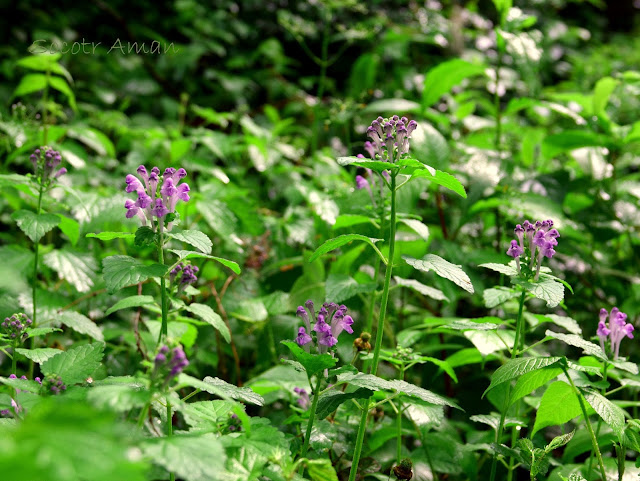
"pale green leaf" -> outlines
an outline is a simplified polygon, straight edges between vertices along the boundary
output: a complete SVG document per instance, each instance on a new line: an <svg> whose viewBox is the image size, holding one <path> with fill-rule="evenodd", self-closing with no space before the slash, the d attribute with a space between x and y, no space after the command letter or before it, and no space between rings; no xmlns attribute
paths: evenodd
<svg viewBox="0 0 640 481"><path fill-rule="evenodd" d="M343 274L330 274L327 279L325 284L326 294L326 301L340 304L344 301L362 293L369 293L375 291L376 284L372 282L364 284L361 284L351 277Z"/></svg>
<svg viewBox="0 0 640 481"><path fill-rule="evenodd" d="M209 324L219 331L228 344L231 340L231 335L229 329L221 317L208 305L196 303L192 303L184 308Z"/></svg>
<svg viewBox="0 0 640 481"><path fill-rule="evenodd" d="M404 279L394 275L394 279L397 285L405 287L410 288L421 294L436 300L441 300L449 302L449 299L445 296L443 292L438 289L423 284L416 280L410 279Z"/></svg>
<svg viewBox="0 0 640 481"><path fill-rule="evenodd" d="M49 359L41 365L42 372L46 375L59 375L66 385L83 382L100 367L100 364L103 357L104 343L98 342L97 343L82 345L68 350Z"/></svg>
<svg viewBox="0 0 640 481"><path fill-rule="evenodd" d="M169 251L177 255L181 261L193 258L203 258L213 260L223 265L231 270L236 274L240 274L241 270L239 266L236 262L226 259L202 253L194 251L169 249Z"/></svg>
<svg viewBox="0 0 640 481"><path fill-rule="evenodd" d="M490 390L497 385L517 378L527 373L538 370L557 363L563 359L562 357L528 357L526 358L517 358L509 360L507 363L497 369L491 377L491 383L484 393L483 396Z"/></svg>
<svg viewBox="0 0 640 481"><path fill-rule="evenodd" d="M542 397L537 413L532 435L544 427L564 424L578 416L582 413L578 399L570 386L563 381L557 381L549 386Z"/></svg>
<svg viewBox="0 0 640 481"><path fill-rule="evenodd" d="M342 235L329 240L324 243L309 257L308 262L313 262L322 255L332 251L340 247L353 241L360 241L365 242L372 246L381 257L381 255L375 244L382 239L369 238L358 234L348 234L346 235Z"/></svg>
<svg viewBox="0 0 640 481"><path fill-rule="evenodd" d="M462 269L461 266L455 265L434 254L428 254L421 259L416 259L409 256L403 256L403 258L408 264L417 269L426 272L432 270L440 276L450 280L467 291L473 293L474 289L468 276Z"/></svg>
<svg viewBox="0 0 640 481"><path fill-rule="evenodd" d="M134 307L138 307L146 305L152 305L157 304L155 300L152 296L146 295L135 295L120 300L105 312L105 317L117 311L122 309L126 309Z"/></svg>
<svg viewBox="0 0 640 481"><path fill-rule="evenodd" d="M422 101L423 108L430 107L439 100L441 96L451 91L452 88L467 78L484 74L484 67L478 65L474 65L460 59L455 59L443 62L430 70L425 77Z"/></svg>
<svg viewBox="0 0 640 481"><path fill-rule="evenodd" d="M51 214L41 214L37 215L33 212L25 210L19 210L14 212L11 217L15 220L21 230L34 242L38 242L43 236L54 228L60 223L60 219L58 216Z"/></svg>
<svg viewBox="0 0 640 481"><path fill-rule="evenodd" d="M213 244L210 238L205 234L197 230L184 230L173 233L168 233L167 235L172 238L189 244L205 254L211 254Z"/></svg>
<svg viewBox="0 0 640 481"><path fill-rule="evenodd" d="M128 256L118 255L107 257L103 261L103 274L108 292L113 293L121 288L143 282L149 278L156 277L162 277L167 273L168 267L160 264L145 265L138 260Z"/></svg>
<svg viewBox="0 0 640 481"><path fill-rule="evenodd" d="M77 312L69 311L64 311L58 316L57 320L61 323L66 325L78 333L85 334L99 341L104 341L104 336L100 328L92 321L87 317Z"/></svg>
<svg viewBox="0 0 640 481"><path fill-rule="evenodd" d="M47 360L65 351L59 349L49 348L40 348L32 349L16 348L16 352L33 361L38 364L41 364Z"/></svg>
<svg viewBox="0 0 640 481"><path fill-rule="evenodd" d="M46 254L43 258L43 262L49 267L58 273L59 278L65 280L70 284L74 286L78 292L88 292L94 284L93 279L96 275L97 266L92 254L64 249L55 249Z"/></svg>

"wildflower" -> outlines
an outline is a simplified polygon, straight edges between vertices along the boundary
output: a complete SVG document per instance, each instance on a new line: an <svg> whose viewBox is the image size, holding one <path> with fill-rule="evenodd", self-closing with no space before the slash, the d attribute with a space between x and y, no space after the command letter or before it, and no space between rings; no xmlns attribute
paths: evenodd
<svg viewBox="0 0 640 481"><path fill-rule="evenodd" d="M297 387L295 387L294 392L299 396L297 400L298 405L299 405L301 409L307 410L311 404L309 395L305 389Z"/></svg>
<svg viewBox="0 0 640 481"><path fill-rule="evenodd" d="M170 279L173 284L178 277L178 274L180 274L178 281L178 293L182 292L188 285L192 285L196 283L198 279L196 275L199 271L198 267L183 263L179 263L175 268L171 270L170 275Z"/></svg>
<svg viewBox="0 0 640 481"><path fill-rule="evenodd" d="M189 362L183 349L180 345L172 349L165 345L163 345L159 350L154 360L154 369L153 376L161 379L163 383L163 387L167 386L170 380L182 372L189 364Z"/></svg>
<svg viewBox="0 0 640 481"><path fill-rule="evenodd" d="M560 237L559 232L553 226L553 220L537 221L533 224L526 220L521 225L517 223L514 232L518 240L512 240L506 254L515 259L518 272L521 273L520 257L524 255L528 250L529 260L529 268L532 272L535 263L536 266L534 280L538 280L541 265L543 257L552 258L555 254L554 246L558 245L557 237Z"/></svg>
<svg viewBox="0 0 640 481"><path fill-rule="evenodd" d="M615 360L619 357L620 342L626 337L633 339L634 326L630 323L626 323L627 315L614 306L609 314L605 308L600 309L597 333L603 353L605 352L605 341L609 336L611 344L611 350ZM606 325L607 316L609 321Z"/></svg>
<svg viewBox="0 0 640 481"><path fill-rule="evenodd" d="M58 395L65 391L67 387L66 386L59 375L49 375L44 378L43 385L45 387L46 391L54 395Z"/></svg>
<svg viewBox="0 0 640 481"><path fill-rule="evenodd" d="M373 160L377 160L394 163L398 161L401 157L409 152L411 134L417 127L417 122L414 120L409 121L406 117L401 117L394 115L390 119L386 119L379 117L373 121L367 130L367 134L370 138L372 142L365 142L364 148Z"/></svg>
<svg viewBox="0 0 640 481"><path fill-rule="evenodd" d="M315 336L315 347L319 353L324 353L337 344L339 335L345 330L352 335L353 331L352 326L354 322L352 317L346 314L347 310L346 306L333 303L324 303L320 309L316 318L313 302L309 300L305 303L305 307L299 306L297 310L297 314L303 321L306 327L302 326L298 328L298 335L296 339L297 344L309 351L311 343L313 345ZM312 328L311 324L311 320L316 320ZM311 336L315 333L314 337Z"/></svg>
<svg viewBox="0 0 640 481"><path fill-rule="evenodd" d="M58 168L62 160L61 153L48 147L41 147L34 150L34 153L30 155L30 160L33 166L34 172L39 183L43 184L47 186L56 179L67 173L67 169L64 167Z"/></svg>
<svg viewBox="0 0 640 481"><path fill-rule="evenodd" d="M360 336L354 340L354 346L358 352L365 351L370 351L372 348L371 343L370 345L371 334L367 332L362 332Z"/></svg>
<svg viewBox="0 0 640 481"><path fill-rule="evenodd" d="M0 326L3 330L6 336L12 340L17 344L23 342L27 339L27 328L32 325L32 320L28 318L26 314L22 313L19 313L11 315L13 316L4 319Z"/></svg>
<svg viewBox="0 0 640 481"><path fill-rule="evenodd" d="M189 193L190 189L188 184L180 182L187 174L185 169L166 168L162 176L162 183L158 193L158 186L160 182L160 171L159 167L152 167L150 174L144 165L140 165L136 172L142 180L131 174L127 175L125 179L126 186L124 190L128 193L136 192L138 196L136 202L130 199L125 202L126 214L127 219L138 215L144 227L150 222L152 229L156 229L156 219L161 230L164 226L164 218L168 215L174 213L178 200L185 202L190 200ZM167 225L167 230L171 230L172 224L170 221Z"/></svg>

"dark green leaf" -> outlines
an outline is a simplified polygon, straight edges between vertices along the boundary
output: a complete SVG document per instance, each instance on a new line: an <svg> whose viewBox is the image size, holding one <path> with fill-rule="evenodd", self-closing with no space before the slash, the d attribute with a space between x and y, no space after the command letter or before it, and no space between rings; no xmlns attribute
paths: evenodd
<svg viewBox="0 0 640 481"><path fill-rule="evenodd" d="M83 382L99 367L103 357L104 343L97 342L97 343L82 345L68 350L49 359L41 365L42 372L46 375L59 375L65 384L73 384Z"/></svg>
<svg viewBox="0 0 640 481"><path fill-rule="evenodd" d="M338 360L329 354L313 354L305 352L297 343L290 341L282 341L282 343L288 347L296 361L302 365L306 371L309 377L319 373L327 369L331 369L336 365Z"/></svg>
<svg viewBox="0 0 640 481"><path fill-rule="evenodd" d="M58 216L51 214L41 214L37 215L33 212L25 210L18 210L12 214L12 217L16 222L21 230L34 242L38 242L43 236L54 228L60 223L60 219Z"/></svg>

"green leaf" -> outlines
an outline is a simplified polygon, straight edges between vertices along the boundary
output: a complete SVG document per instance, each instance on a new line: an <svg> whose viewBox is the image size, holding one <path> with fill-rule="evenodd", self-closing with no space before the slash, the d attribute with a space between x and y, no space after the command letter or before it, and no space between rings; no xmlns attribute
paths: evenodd
<svg viewBox="0 0 640 481"><path fill-rule="evenodd" d="M66 280L69 284L73 285L78 292L88 292L94 284L93 279L96 275L97 267L93 255L89 253L74 251L66 249L57 249L49 252L43 258L43 262L49 267L57 272L60 279Z"/></svg>
<svg viewBox="0 0 640 481"><path fill-rule="evenodd" d="M96 129L84 127L77 125L75 125L68 128L66 133L69 137L77 140L89 147L101 156L115 157L115 147L109 138L103 133Z"/></svg>
<svg viewBox="0 0 640 481"><path fill-rule="evenodd" d="M203 304L193 303L184 307L185 309L209 324L219 331L227 343L230 343L231 339L231 333L221 317L216 313L213 310L210 306Z"/></svg>
<svg viewBox="0 0 640 481"><path fill-rule="evenodd" d="M550 443L546 446L544 450L548 453L565 445L572 439L576 431L574 430L570 432L570 433L554 437Z"/></svg>
<svg viewBox="0 0 640 481"><path fill-rule="evenodd" d="M77 312L69 311L64 311L57 319L60 323L64 324L79 333L88 335L94 339L100 341L104 341L104 336L100 328L92 321L87 317Z"/></svg>
<svg viewBox="0 0 640 481"><path fill-rule="evenodd" d="M33 393L38 393L41 389L41 385L37 381L17 378L6 378L0 377L0 382L5 385L12 387L12 388Z"/></svg>
<svg viewBox="0 0 640 481"><path fill-rule="evenodd" d="M309 257L308 262L312 262L319 258L322 255L332 251L340 247L353 241L360 241L365 242L372 246L383 260L386 264L386 260L375 245L375 243L382 240L382 239L369 238L358 234L345 234L329 240L324 243Z"/></svg>
<svg viewBox="0 0 640 481"><path fill-rule="evenodd" d="M562 153L584 147L589 147L608 146L608 139L604 136L590 131L574 130L564 130L562 133L550 135L544 139L541 150L542 156L546 159L552 158Z"/></svg>
<svg viewBox="0 0 640 481"><path fill-rule="evenodd" d="M366 216L362 215L343 214L338 216L335 223L333 224L332 229L335 230L342 228L349 227L366 223L370 223L377 227L378 225L376 221Z"/></svg>
<svg viewBox="0 0 640 481"><path fill-rule="evenodd" d="M523 281L519 279L512 279L513 283L521 286L533 296L546 302L547 307L555 307L561 303L564 299L564 285L551 279L535 282Z"/></svg>
<svg viewBox="0 0 640 481"><path fill-rule="evenodd" d="M77 107L74 93L73 92L65 80L59 77L49 76L48 81L49 85L54 89L62 93L67 97L69 104L74 111L77 111Z"/></svg>
<svg viewBox="0 0 640 481"><path fill-rule="evenodd" d="M224 397L260 406L264 406L264 399L258 394L248 387L238 387L223 380L216 377L208 376L204 378L203 382L212 386L215 388L217 393L220 392L224 394Z"/></svg>
<svg viewBox="0 0 640 481"><path fill-rule="evenodd" d="M596 391L588 390L590 391L584 392L584 398L599 416L609 425L620 441L624 439L625 415L624 411L618 406Z"/></svg>
<svg viewBox="0 0 640 481"><path fill-rule="evenodd" d="M360 388L352 392L347 392L347 393L335 390L331 390L324 393L319 396L318 401L316 414L317 420L322 420L337 409L340 405L349 400L354 399L366 399L370 397L373 392L364 388Z"/></svg>
<svg viewBox="0 0 640 481"><path fill-rule="evenodd" d="M94 386L88 391L87 398L94 406L104 409L108 409L117 412L126 412L134 408L139 408L151 401L151 393L147 390L139 386L125 385L113 384L115 385L108 385Z"/></svg>
<svg viewBox="0 0 640 481"><path fill-rule="evenodd" d="M410 279L404 279L394 275L394 279L397 285L413 289L421 294L436 300L441 300L449 302L449 300L441 290L423 284L416 280Z"/></svg>
<svg viewBox="0 0 640 481"><path fill-rule="evenodd" d="M361 158L353 156L348 157L340 157L336 160L340 166L355 166L360 167L367 168L373 171L380 173L387 170L398 170L399 166L395 164L388 162L376 160Z"/></svg>
<svg viewBox="0 0 640 481"><path fill-rule="evenodd" d="M306 463L309 476L312 481L338 481L337 474L330 460L328 459L309 459Z"/></svg>
<svg viewBox="0 0 640 481"><path fill-rule="evenodd" d="M580 336L573 334L566 334L558 333L548 330L545 331L545 335L562 341L570 345L580 348L587 354L595 357L600 360L604 361L608 359L603 353L601 347L595 344L585 340Z"/></svg>
<svg viewBox="0 0 640 481"><path fill-rule="evenodd" d="M401 380L395 380L389 381L373 375L361 373L355 374L351 373L337 375L338 383L344 383L373 391L385 390L386 391L399 392L410 397L414 397L426 402L437 405L444 405L461 409L454 402L415 385Z"/></svg>
<svg viewBox="0 0 640 481"><path fill-rule="evenodd" d="M582 331L577 321L567 316L561 316L553 314L548 314L544 315L535 315L536 318L542 322L550 322L562 327L571 333L578 335L582 334Z"/></svg>
<svg viewBox="0 0 640 481"><path fill-rule="evenodd" d="M69 72L56 61L60 58L60 54L50 55L47 54L43 55L34 55L20 59L15 64L32 70L44 72L48 71L55 74L65 77L68 82L72 84L73 80Z"/></svg>
<svg viewBox="0 0 640 481"><path fill-rule="evenodd" d="M223 265L231 270L236 274L240 274L241 270L239 266L236 262L215 256L209 255L194 251L180 250L169 249L169 251L177 255L181 261L193 258L203 258L213 260Z"/></svg>
<svg viewBox="0 0 640 481"><path fill-rule="evenodd" d="M236 403L231 401L221 400L215 400L211 401L200 401L186 404L180 409L183 415L187 424L196 430L211 430L218 431L220 423L225 423L229 420L231 411Z"/></svg>
<svg viewBox="0 0 640 481"><path fill-rule="evenodd" d="M424 164L430 164L442 167L446 166L451 156L449 145L443 135L435 128L430 124L424 121L420 121L416 130L412 135L411 144L411 154L419 160L425 160Z"/></svg>
<svg viewBox="0 0 640 481"><path fill-rule="evenodd" d="M478 351L484 356L500 351L510 350L514 342L514 331L502 330L486 330L482 331L478 330L471 330L467 331L464 331L464 336L471 341Z"/></svg>
<svg viewBox="0 0 640 481"><path fill-rule="evenodd" d="M617 80L610 77L604 77L598 80L594 88L593 97L593 114L599 117L606 117L606 107L613 92L618 84Z"/></svg>
<svg viewBox="0 0 640 481"><path fill-rule="evenodd" d="M124 287L142 282L152 277L163 277L167 272L168 266L159 264L145 265L132 257L119 255L103 258L103 274L108 292L113 293Z"/></svg>
<svg viewBox="0 0 640 481"><path fill-rule="evenodd" d="M470 77L484 74L484 67L477 65L473 65L463 60L457 59L453 59L439 64L428 72L425 78L422 101L422 108L430 107L438 101L441 96L449 92L452 88L463 80Z"/></svg>
<svg viewBox="0 0 640 481"><path fill-rule="evenodd" d="M57 214L60 220L60 222L58 226L61 231L68 237L70 242L74 246L76 245L79 239L80 230L80 226L78 222L74 219L65 216L61 214Z"/></svg>
<svg viewBox="0 0 640 481"><path fill-rule="evenodd" d="M563 359L562 357L529 357L527 358L517 358L509 360L507 363L497 369L491 377L491 381L490 385L483 394L483 398L489 390L502 383L519 377L527 373L538 370L557 363Z"/></svg>
<svg viewBox="0 0 640 481"><path fill-rule="evenodd" d="M83 382L100 367L100 364L103 357L104 343L98 342L76 347L55 356L44 362L41 366L42 372L46 375L59 375L66 385Z"/></svg>
<svg viewBox="0 0 640 481"><path fill-rule="evenodd" d="M156 233L150 227L146 226L141 226L136 230L134 240L134 245L140 247L148 246L152 245L156 243L157 237Z"/></svg>
<svg viewBox="0 0 640 481"><path fill-rule="evenodd" d="M117 311L122 309L126 309L134 307L138 307L146 305L152 305L156 304L156 303L153 297L148 295L135 295L120 300L105 312L105 317Z"/></svg>
<svg viewBox="0 0 640 481"><path fill-rule="evenodd" d="M425 178L430 181L455 192L464 198L468 198L464 187L461 182L449 173L437 170L434 176L429 169L421 169L413 172L411 178Z"/></svg>
<svg viewBox="0 0 640 481"><path fill-rule="evenodd" d="M428 254L421 259L416 259L409 256L403 256L403 259L410 265L416 269L426 272L432 270L440 276L450 280L467 291L473 293L474 289L468 276L461 268L461 266L452 264L438 256L433 254Z"/></svg>
<svg viewBox="0 0 640 481"><path fill-rule="evenodd" d="M476 415L470 416L469 421L477 422L491 426L494 430L498 429L500 422L500 416L496 414L482 415ZM519 420L515 418L505 417L504 427L515 426L525 427L527 425Z"/></svg>
<svg viewBox="0 0 640 481"><path fill-rule="evenodd" d="M365 107L364 111L374 113L377 115L380 113L387 114L394 114L397 112L410 112L419 110L421 104L401 98L392 98L390 99L383 99L372 102Z"/></svg>
<svg viewBox="0 0 640 481"><path fill-rule="evenodd" d="M23 77L18 85L14 91L13 97L20 97L36 92L43 90L47 87L47 79L45 75L41 74L28 74Z"/></svg>
<svg viewBox="0 0 640 481"><path fill-rule="evenodd" d="M292 341L282 341L282 344L288 347L296 361L302 365L306 371L308 376L310 377L323 371L332 368L336 365L338 360L327 353L323 354L312 354L305 351L296 343Z"/></svg>
<svg viewBox="0 0 640 481"><path fill-rule="evenodd" d="M59 349L49 348L40 348L32 349L16 348L16 352L33 361L38 364L41 364L47 360L65 351Z"/></svg>
<svg viewBox="0 0 640 481"><path fill-rule="evenodd" d="M496 307L509 300L516 297L520 294L518 291L511 288L501 287L497 287L483 290L483 297L485 304L486 308L492 308Z"/></svg>
<svg viewBox="0 0 640 481"><path fill-rule="evenodd" d="M563 381L557 381L549 386L542 397L536 416L532 437L539 430L545 427L555 425L561 425L573 419L582 413L578 399L570 386Z"/></svg>
<svg viewBox="0 0 640 481"><path fill-rule="evenodd" d="M556 365L551 365L546 367L533 371L527 373L519 377L514 387L511 392L510 400L510 404L512 404L523 397L528 395L535 390L543 386L551 380L563 373L562 369Z"/></svg>
<svg viewBox="0 0 640 481"><path fill-rule="evenodd" d="M40 327L36 328L31 328L27 330L27 338L35 337L45 335L52 332L62 332L62 329L51 327Z"/></svg>
<svg viewBox="0 0 640 481"><path fill-rule="evenodd" d="M196 436L179 434L168 437L157 438L146 441L142 446L144 454L152 459L154 463L163 467L170 472L175 473L177 477L186 481L207 481L219 479L221 474L225 472L226 453L221 443L214 434L209 433Z"/></svg>
<svg viewBox="0 0 640 481"><path fill-rule="evenodd" d="M506 275L513 276L519 275L518 274L517 270L514 266L496 263L485 263L478 266L483 267Z"/></svg>
<svg viewBox="0 0 640 481"><path fill-rule="evenodd" d="M127 239L136 237L134 233L124 232L103 232L99 233L89 233L84 237L91 238L96 238L100 240L106 241L111 240L118 238L127 238Z"/></svg>
<svg viewBox="0 0 640 481"><path fill-rule="evenodd" d="M343 274L330 274L327 279L325 284L326 294L326 301L329 302L340 303L359 294L373 292L376 288L376 284L372 282L364 284L361 284L351 277Z"/></svg>
<svg viewBox="0 0 640 481"><path fill-rule="evenodd" d="M210 238L205 234L197 230L182 230L184 231L173 233L168 233L167 235L172 238L189 244L205 254L211 254L213 244Z"/></svg>
<svg viewBox="0 0 640 481"><path fill-rule="evenodd" d="M425 224L415 219L399 219L399 223L400 222L406 225L419 235L423 240L428 241L430 236L429 229Z"/></svg>
<svg viewBox="0 0 640 481"><path fill-rule="evenodd" d="M34 242L38 242L43 236L54 228L60 223L60 219L58 216L51 214L41 214L37 215L33 212L25 210L19 210L14 212L11 217L15 220L19 228Z"/></svg>

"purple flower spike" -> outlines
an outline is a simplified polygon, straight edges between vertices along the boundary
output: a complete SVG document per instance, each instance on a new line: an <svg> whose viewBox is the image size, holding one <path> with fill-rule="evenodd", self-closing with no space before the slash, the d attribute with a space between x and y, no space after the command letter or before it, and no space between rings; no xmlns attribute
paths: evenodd
<svg viewBox="0 0 640 481"><path fill-rule="evenodd" d="M617 307L613 307L608 317L609 322L607 327L606 321L608 312L604 308L600 310L597 333L603 353L605 353L605 341L608 336L611 342L611 350L614 360L618 359L621 341L626 337L633 339L634 326L630 323L626 323L627 315L619 310Z"/></svg>
<svg viewBox="0 0 640 481"><path fill-rule="evenodd" d="M306 345L312 342L312 339L310 335L306 332L305 328L301 326L298 331L298 335L296 339L296 343L301 347Z"/></svg>
<svg viewBox="0 0 640 481"><path fill-rule="evenodd" d="M352 326L354 322L353 318L345 313L348 311L346 306L333 303L324 303L316 315L315 314L313 302L309 300L305 303L305 307L299 306L296 313L304 322L307 327L302 326L298 328L298 334L295 342L309 352L312 344L317 352L321 354L326 352L337 344L339 335L344 331L352 335L353 331ZM312 328L309 327L315 317L315 322Z"/></svg>
<svg viewBox="0 0 640 481"><path fill-rule="evenodd" d="M512 240L509 248L507 251L507 255L508 255L514 258L514 259L519 257L524 253L524 249L520 246L516 240Z"/></svg>
<svg viewBox="0 0 640 481"><path fill-rule="evenodd" d="M158 198L157 200L156 198L155 204L152 210L152 214L156 217L160 219L161 219L169 213L169 211L163 203L162 199Z"/></svg>
<svg viewBox="0 0 640 481"><path fill-rule="evenodd" d="M356 183L356 187L357 189L361 189L369 187L369 182L363 177L359 175L357 175L355 179Z"/></svg>
<svg viewBox="0 0 640 481"><path fill-rule="evenodd" d="M305 389L300 388L296 387L295 389L294 387L294 393L295 393L299 396L297 400L297 402L300 407L300 408L305 410L308 409L311 404L310 398L309 395Z"/></svg>

